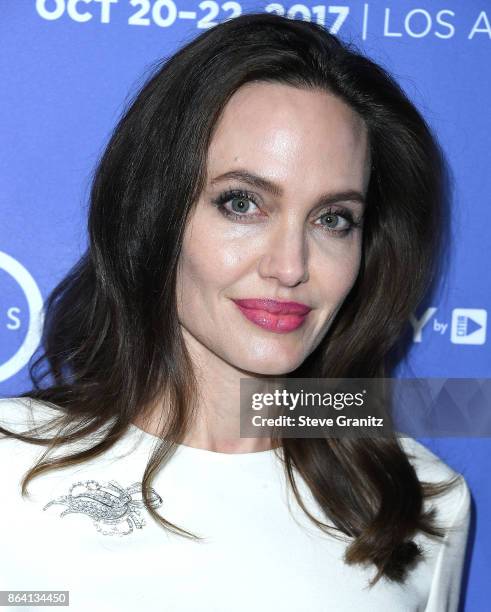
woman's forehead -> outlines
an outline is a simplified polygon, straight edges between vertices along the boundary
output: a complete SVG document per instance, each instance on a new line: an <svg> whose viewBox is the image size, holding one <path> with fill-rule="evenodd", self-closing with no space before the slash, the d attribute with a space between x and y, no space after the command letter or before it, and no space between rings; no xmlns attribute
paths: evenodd
<svg viewBox="0 0 491 612"><path fill-rule="evenodd" d="M352 182L356 184L338 186L362 189L367 181L368 155L368 133L363 120L344 102L331 94L318 90L304 90L281 84L253 83L239 89L231 98L217 124L208 152L208 177L210 182L219 175L240 168L246 168L284 184L297 182L307 177L314 182L326 180L331 174L339 183Z"/></svg>

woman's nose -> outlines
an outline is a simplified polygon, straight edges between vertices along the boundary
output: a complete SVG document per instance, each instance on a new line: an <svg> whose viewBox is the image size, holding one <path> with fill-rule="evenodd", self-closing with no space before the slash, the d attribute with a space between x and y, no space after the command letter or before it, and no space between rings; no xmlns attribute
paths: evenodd
<svg viewBox="0 0 491 612"><path fill-rule="evenodd" d="M279 224L268 236L261 255L259 265L259 274L264 278L275 278L283 285L292 287L308 280L308 263L307 242L303 224L295 222L288 224Z"/></svg>

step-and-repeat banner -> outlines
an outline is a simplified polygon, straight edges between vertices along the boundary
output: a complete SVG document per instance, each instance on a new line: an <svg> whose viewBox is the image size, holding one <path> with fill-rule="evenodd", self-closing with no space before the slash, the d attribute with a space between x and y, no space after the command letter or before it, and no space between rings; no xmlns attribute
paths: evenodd
<svg viewBox="0 0 491 612"><path fill-rule="evenodd" d="M155 63L204 30L241 13L262 11L315 21L352 43L392 72L435 131L448 159L453 178L451 262L441 290L413 314L407 323L413 347L397 374L402 377L491 378L491 355L487 316L491 305L491 196L490 111L491 89L491 5L489 0L398 0L342 1L333 4L309 3L166 0L3 0L0 6L0 143L1 218L0 251L0 395L8 395L27 388L27 362L40 341L42 301L86 249L85 224L91 173L127 98L137 90ZM472 556L467 560L465 582L465 611L487 610L490 602L485 596L491 564L489 549L491 503L488 479L491 439L479 438L421 440L465 476L473 492L477 519L472 528Z"/></svg>

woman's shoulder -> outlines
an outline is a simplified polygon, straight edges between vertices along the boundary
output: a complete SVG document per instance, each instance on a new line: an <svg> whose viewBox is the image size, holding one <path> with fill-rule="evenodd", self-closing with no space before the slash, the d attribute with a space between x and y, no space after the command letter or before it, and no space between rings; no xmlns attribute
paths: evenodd
<svg viewBox="0 0 491 612"><path fill-rule="evenodd" d="M88 434L84 434L84 427L91 422L77 415L71 415L69 411L58 405L25 396L9 398L0 398L0 462L7 462L13 469L14 463L11 459L15 459L15 466L20 469L25 469L49 450L49 458L64 457L90 450L98 443L104 440L112 424L111 419ZM117 457L125 456L129 453L147 456L151 451L152 443L146 443L145 437L136 435L135 428L131 428L102 453L99 453L86 462L96 462L110 461ZM62 440L53 447L51 441L59 436ZM64 435L76 436L70 441L63 440ZM32 437L39 438L39 442L28 440ZM25 435L25 439L20 438L19 435Z"/></svg>
<svg viewBox="0 0 491 612"><path fill-rule="evenodd" d="M418 474L426 480L432 482L457 476L460 476L464 482L464 476L455 470L426 446L414 438L401 435L398 439L409 460L414 467Z"/></svg>
<svg viewBox="0 0 491 612"><path fill-rule="evenodd" d="M39 437L50 437L51 427L57 423L57 418L63 415L63 411L55 406L30 397L14 397L12 398L0 398L0 454L14 453L18 456L32 457L47 447L21 439L10 434L14 434Z"/></svg>
<svg viewBox="0 0 491 612"><path fill-rule="evenodd" d="M37 427L45 424L54 418L61 415L61 411L54 406L30 397L14 397L12 398L0 398L0 427L16 433L22 433L34 427ZM0 440L7 436L0 431Z"/></svg>
<svg viewBox="0 0 491 612"><path fill-rule="evenodd" d="M45 426L55 423L57 418L63 414L62 410L53 405L38 400L30 397L10 397L8 398L0 398L0 453L3 449L21 446L27 446L36 448L40 448L39 446L10 435L12 433L21 435L25 434L28 436L32 435L42 437L45 435Z"/></svg>
<svg viewBox="0 0 491 612"><path fill-rule="evenodd" d="M431 505L437 505L440 517L444 518L445 522L455 523L460 520L468 521L471 507L471 492L464 475L454 469L427 447L412 437L399 437L399 441L418 477L421 482L434 484L455 479L455 484L440 495L431 499Z"/></svg>
<svg viewBox="0 0 491 612"><path fill-rule="evenodd" d="M60 412L50 406L32 398L21 397L13 398L0 398L0 462L2 466L0 473L0 486L3 491L7 491L13 483L17 484L20 478L39 458L46 449L46 445L35 444L9 434L12 433L29 435L34 428L38 428L52 421ZM45 435L42 430L35 430L31 435L42 437Z"/></svg>

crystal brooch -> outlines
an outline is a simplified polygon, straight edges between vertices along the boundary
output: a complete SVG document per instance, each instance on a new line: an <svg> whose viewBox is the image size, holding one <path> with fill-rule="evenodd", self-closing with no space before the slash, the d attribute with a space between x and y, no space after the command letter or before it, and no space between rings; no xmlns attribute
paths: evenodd
<svg viewBox="0 0 491 612"><path fill-rule="evenodd" d="M140 508L144 507L142 491L142 484L137 482L125 488L113 480L105 484L94 480L88 480L74 483L67 494L48 502L42 509L45 510L52 505L58 504L65 505L66 509L61 512L60 517L73 513L81 513L91 517L95 526L102 535L126 535L132 533L134 528L141 529L145 524L145 520L141 515ZM162 503L162 498L156 493L154 489L150 488L149 502L152 508L158 508Z"/></svg>

